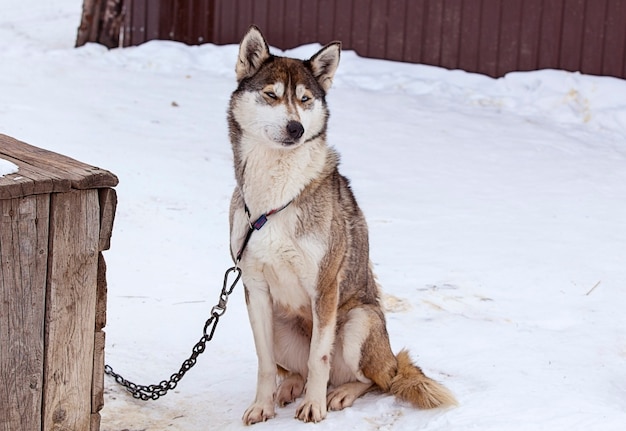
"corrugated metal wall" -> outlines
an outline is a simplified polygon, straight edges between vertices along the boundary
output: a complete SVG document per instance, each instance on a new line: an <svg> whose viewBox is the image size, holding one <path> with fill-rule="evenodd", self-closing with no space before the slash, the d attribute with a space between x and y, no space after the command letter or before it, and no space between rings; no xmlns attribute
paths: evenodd
<svg viewBox="0 0 626 431"><path fill-rule="evenodd" d="M212 42L214 37L215 3L222 3L218 0L123 0L124 6L125 23L121 37L123 46L129 46L138 45L149 40L159 39L180 41L191 45ZM234 41L229 43L238 43Z"/></svg>
<svg viewBox="0 0 626 431"><path fill-rule="evenodd" d="M124 45L135 45L151 39L170 39L192 44L209 42L219 44L238 43L248 26L253 23L260 27L271 45L286 49L306 43L341 40L345 49L354 50L363 56L427 64L482 73L496 77L511 71L553 68L626 78L626 0L158 0L124 0L126 13Z"/></svg>

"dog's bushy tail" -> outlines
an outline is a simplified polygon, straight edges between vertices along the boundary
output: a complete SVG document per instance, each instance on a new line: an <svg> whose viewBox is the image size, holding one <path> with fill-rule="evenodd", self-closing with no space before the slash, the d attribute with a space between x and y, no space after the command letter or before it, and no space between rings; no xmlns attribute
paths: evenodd
<svg viewBox="0 0 626 431"><path fill-rule="evenodd" d="M389 386L389 392L402 400L410 403L416 407L423 409L457 405L458 403L454 396L449 390L439 383L425 375L420 368L412 363L408 351L403 350L397 354L397 373L392 379Z"/></svg>

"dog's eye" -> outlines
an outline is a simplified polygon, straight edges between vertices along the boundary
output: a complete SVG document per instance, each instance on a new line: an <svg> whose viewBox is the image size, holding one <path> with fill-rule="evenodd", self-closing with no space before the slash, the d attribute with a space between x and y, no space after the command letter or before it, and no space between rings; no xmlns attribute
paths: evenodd
<svg viewBox="0 0 626 431"><path fill-rule="evenodd" d="M310 99L310 97L309 97L305 95L306 96L302 96L301 101L303 103L305 103L309 101Z"/></svg>
<svg viewBox="0 0 626 431"><path fill-rule="evenodd" d="M270 91L266 91L265 94L268 97L275 100L277 99L277 95L275 93Z"/></svg>

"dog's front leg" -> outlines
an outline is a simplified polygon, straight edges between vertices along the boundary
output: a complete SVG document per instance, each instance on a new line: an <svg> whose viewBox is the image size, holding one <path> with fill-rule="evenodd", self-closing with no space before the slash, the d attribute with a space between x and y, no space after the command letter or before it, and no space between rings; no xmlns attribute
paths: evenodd
<svg viewBox="0 0 626 431"><path fill-rule="evenodd" d="M327 416L327 406L326 397L330 371L332 351L336 330L338 292L335 283L330 284L319 295L312 303L313 315L313 325L308 366L308 374L306 386L306 394L302 403L296 411L296 417L305 422L319 422Z"/></svg>
<svg viewBox="0 0 626 431"><path fill-rule="evenodd" d="M247 309L253 333L258 359L258 367L257 388L255 400L243 415L243 421L247 425L265 421L275 416L274 397L276 386L277 369L274 355L273 342L273 328L272 301L266 285L255 283L249 287L245 287Z"/></svg>

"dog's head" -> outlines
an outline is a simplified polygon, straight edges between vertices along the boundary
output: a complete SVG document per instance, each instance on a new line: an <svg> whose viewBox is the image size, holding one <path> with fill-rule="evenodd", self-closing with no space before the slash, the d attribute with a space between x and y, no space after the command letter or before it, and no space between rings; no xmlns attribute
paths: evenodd
<svg viewBox="0 0 626 431"><path fill-rule="evenodd" d="M268 44L257 27L251 26L240 45L236 69L238 87L231 97L230 116L231 135L246 135L278 148L293 148L304 143L325 135L328 114L325 96L332 84L333 77L339 62L341 45L338 41L327 45L307 61L271 55L269 51Z"/></svg>

